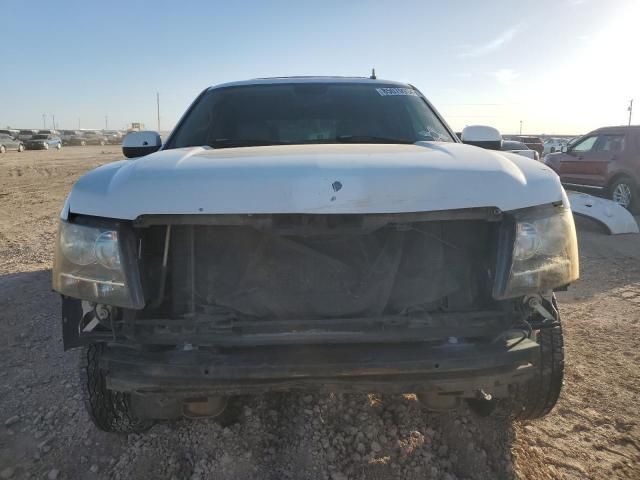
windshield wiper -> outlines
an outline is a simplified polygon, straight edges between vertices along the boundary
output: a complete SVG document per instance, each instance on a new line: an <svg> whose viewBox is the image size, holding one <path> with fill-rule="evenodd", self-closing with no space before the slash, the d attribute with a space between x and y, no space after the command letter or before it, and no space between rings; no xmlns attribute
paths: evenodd
<svg viewBox="0 0 640 480"><path fill-rule="evenodd" d="M219 139L215 139L209 146L216 148L226 148L243 147L258 146L281 145L287 145L291 142L285 142L268 140L246 139L233 139L221 138Z"/></svg>
<svg viewBox="0 0 640 480"><path fill-rule="evenodd" d="M336 138L336 142L341 143L370 143L393 144L412 144L416 142L404 139L385 137L362 135L343 135Z"/></svg>

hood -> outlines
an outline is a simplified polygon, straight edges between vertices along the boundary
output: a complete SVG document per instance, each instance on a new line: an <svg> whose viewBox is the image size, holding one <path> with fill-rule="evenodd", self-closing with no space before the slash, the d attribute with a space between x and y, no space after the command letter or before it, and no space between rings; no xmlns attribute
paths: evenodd
<svg viewBox="0 0 640 480"><path fill-rule="evenodd" d="M200 147L166 150L133 160L125 160L104 165L88 173L75 184L68 199L68 208L71 213L131 220L146 214L307 213L311 214L392 213L444 210L477 207L496 207L505 211L559 201L564 197L558 176L540 162L506 152L498 152L456 143L420 142L412 145L324 144L215 149Z"/></svg>

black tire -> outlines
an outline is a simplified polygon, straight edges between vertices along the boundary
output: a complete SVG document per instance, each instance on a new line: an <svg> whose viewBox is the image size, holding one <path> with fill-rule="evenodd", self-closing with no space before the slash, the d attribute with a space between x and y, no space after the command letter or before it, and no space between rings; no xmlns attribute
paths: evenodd
<svg viewBox="0 0 640 480"><path fill-rule="evenodd" d="M503 400L468 400L469 408L480 416L486 416L492 414L511 417L518 420L531 420L544 417L553 409L559 398L563 386L564 370L564 345L563 332L557 307L557 303L554 296L552 305L557 322L556 326L539 330L537 334L537 341L540 345L539 354L534 364L536 371L533 377L525 383L520 385L513 385L511 389L510 398Z"/></svg>
<svg viewBox="0 0 640 480"><path fill-rule="evenodd" d="M85 406L93 423L101 430L107 432L130 433L139 433L147 430L155 423L151 420L138 418L132 414L130 404L130 394L109 390L106 386L106 373L100 367L100 358L106 347L102 344L93 344L82 349L80 353L80 378L83 390Z"/></svg>
<svg viewBox="0 0 640 480"><path fill-rule="evenodd" d="M618 201L616 195L617 190L627 188L630 195L630 200L628 204L620 203L630 211L634 213L638 212L640 207L639 192L638 186L636 184L630 177L622 176L615 179L611 184L608 190L609 198L614 201Z"/></svg>

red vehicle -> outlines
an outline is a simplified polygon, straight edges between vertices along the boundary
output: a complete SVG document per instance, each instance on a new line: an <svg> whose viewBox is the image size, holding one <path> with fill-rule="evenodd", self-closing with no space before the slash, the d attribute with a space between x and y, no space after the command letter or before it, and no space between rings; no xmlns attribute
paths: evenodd
<svg viewBox="0 0 640 480"><path fill-rule="evenodd" d="M581 190L589 190L596 191L622 205L632 211L637 211L640 206L640 126L620 126L618 127L604 127L591 132L573 142L561 152L547 155L544 160L560 177L563 184Z"/></svg>

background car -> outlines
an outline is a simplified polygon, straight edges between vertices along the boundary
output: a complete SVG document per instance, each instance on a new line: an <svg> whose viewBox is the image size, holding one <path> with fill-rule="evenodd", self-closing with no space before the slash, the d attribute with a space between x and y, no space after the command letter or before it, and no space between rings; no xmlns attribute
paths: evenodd
<svg viewBox="0 0 640 480"><path fill-rule="evenodd" d="M86 131L82 133L82 138L85 143L82 145L102 145L102 146L107 144L107 138L99 132L91 131Z"/></svg>
<svg viewBox="0 0 640 480"><path fill-rule="evenodd" d="M59 137L59 133L57 130L53 129L41 129L36 132L39 134L43 134L58 135Z"/></svg>
<svg viewBox="0 0 640 480"><path fill-rule="evenodd" d="M37 134L37 130L33 129L23 129L19 131L18 135L18 139L23 142L30 140L33 136Z"/></svg>
<svg viewBox="0 0 640 480"><path fill-rule="evenodd" d="M16 150L21 153L25 148L23 143L19 140L8 134L0 133L0 153L4 153L8 150Z"/></svg>
<svg viewBox="0 0 640 480"><path fill-rule="evenodd" d="M509 151L513 153L519 154L538 161L540 157L537 151L530 149L528 146L521 142L510 140L502 140L502 151Z"/></svg>
<svg viewBox="0 0 640 480"><path fill-rule="evenodd" d="M17 139L18 135L20 131L16 129L0 129L0 134L5 134Z"/></svg>
<svg viewBox="0 0 640 480"><path fill-rule="evenodd" d="M571 143L560 152L547 155L544 160L546 164L558 173L563 184L577 189L598 192L632 211L637 211L640 206L639 192L640 178L640 126L622 126L618 127L604 127L591 132Z"/></svg>
<svg viewBox="0 0 640 480"><path fill-rule="evenodd" d="M103 135L106 139L108 144L121 144L122 142L123 136L120 131L114 130L103 130L102 133Z"/></svg>
<svg viewBox="0 0 640 480"><path fill-rule="evenodd" d="M565 138L549 138L544 141L543 148L543 154L553 153L561 151L563 146L566 146L568 142Z"/></svg>
<svg viewBox="0 0 640 480"><path fill-rule="evenodd" d="M67 145L69 144L69 140L74 136L78 135L81 132L74 130L62 130L59 135L62 141L63 145Z"/></svg>
<svg viewBox="0 0 640 480"><path fill-rule="evenodd" d="M31 150L45 149L46 150L51 148L62 149L62 141L59 136L47 134L36 134L29 140L25 142L26 149Z"/></svg>
<svg viewBox="0 0 640 480"><path fill-rule="evenodd" d="M542 157L544 149L542 140L538 137L534 136L512 135L502 137L506 140L516 141L520 142L524 144L529 148L538 152L539 156Z"/></svg>

